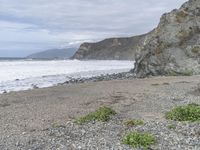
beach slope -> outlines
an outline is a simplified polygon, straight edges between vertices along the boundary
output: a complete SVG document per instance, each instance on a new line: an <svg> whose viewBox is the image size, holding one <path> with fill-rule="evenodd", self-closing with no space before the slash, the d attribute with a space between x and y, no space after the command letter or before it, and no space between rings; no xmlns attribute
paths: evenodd
<svg viewBox="0 0 200 150"><path fill-rule="evenodd" d="M190 124L190 130L186 124L175 123L178 130L172 131L166 127L169 123L165 118L165 113L175 106L180 105L184 105L193 102L200 104L200 93L197 85L200 80L200 76L180 76L178 77L156 77L144 79L117 80L97 82L92 82L81 84L70 84L41 89L9 93L0 95L0 149L56 149L56 147L66 149L90 149L94 146L100 149L118 148L127 149L131 149L122 144L120 139L128 130L132 130L136 128L129 129L122 124L127 119L140 119L144 120L145 124L141 126L141 130L152 132L158 139L157 149L163 149L165 148L170 149L175 148L179 144L181 149L194 148L200 148L198 136L200 132L199 124ZM74 118L84 115L95 110L101 106L107 106L112 107L118 114L106 123L91 123L81 126L73 123ZM178 144L174 146L172 141ZM173 135L174 139L169 137Z"/></svg>

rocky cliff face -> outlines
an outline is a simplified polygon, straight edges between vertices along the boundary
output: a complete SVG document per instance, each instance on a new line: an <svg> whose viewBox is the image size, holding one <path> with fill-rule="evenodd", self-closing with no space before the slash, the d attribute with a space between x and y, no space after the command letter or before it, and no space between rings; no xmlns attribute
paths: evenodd
<svg viewBox="0 0 200 150"><path fill-rule="evenodd" d="M75 59L88 59L107 60L133 60L135 57L135 52L137 48L137 47L141 45L143 40L144 40L145 35L140 35L142 36L138 36L127 38L114 38L108 39L95 43L83 43L73 57Z"/></svg>
<svg viewBox="0 0 200 150"><path fill-rule="evenodd" d="M73 58L80 59L125 59L136 60L135 67L133 71L138 77L144 77L152 75L185 75L200 74L200 0L190 0L183 4L180 9L176 9L169 13L164 14L161 18L158 26L154 30L149 33L144 35L127 38L117 38L107 39L100 42L94 43L85 43L81 45L79 49L76 53Z"/></svg>
<svg viewBox="0 0 200 150"><path fill-rule="evenodd" d="M136 54L136 62L134 72L139 77L145 77L151 75L181 75L200 74L200 0L190 0L182 5L180 9L171 11L173 12L164 14L161 18L160 22L157 28L155 28L152 32L145 36L142 46L137 47Z"/></svg>

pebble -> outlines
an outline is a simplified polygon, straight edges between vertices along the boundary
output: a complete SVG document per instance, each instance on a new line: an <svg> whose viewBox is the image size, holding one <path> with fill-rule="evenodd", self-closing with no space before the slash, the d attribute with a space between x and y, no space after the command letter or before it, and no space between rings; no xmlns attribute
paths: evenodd
<svg viewBox="0 0 200 150"><path fill-rule="evenodd" d="M79 150L77 149L84 150L94 150L98 149L105 150L131 150L132 148L126 145L122 144L121 140L124 135L129 132L136 131L144 133L145 132L150 133L156 137L157 143L149 148L151 149L162 150L189 150L187 149L196 150L200 150L200 140L199 135L197 131L200 131L200 123L183 123L172 121L156 121L154 120L150 121L146 121L144 125L141 125L133 127L127 127L123 124L123 120L117 116L112 118L109 122L104 123L100 122L90 123L82 125L78 125L71 122L67 123L65 128L60 127L56 128L50 128L47 130L43 131L41 136L38 136L34 142L27 142L20 144L20 148L23 150L30 149L38 148L42 150L49 149L61 149L65 150L70 149ZM169 129L168 126L173 123L177 127L174 129ZM15 146L19 146L19 143L18 141Z"/></svg>
<svg viewBox="0 0 200 150"><path fill-rule="evenodd" d="M74 78L68 77L70 79L62 84L74 84L79 83L94 82L104 81L115 80L131 79L135 78L135 75L129 72L122 72L124 73L119 73L109 74L97 76L88 78Z"/></svg>

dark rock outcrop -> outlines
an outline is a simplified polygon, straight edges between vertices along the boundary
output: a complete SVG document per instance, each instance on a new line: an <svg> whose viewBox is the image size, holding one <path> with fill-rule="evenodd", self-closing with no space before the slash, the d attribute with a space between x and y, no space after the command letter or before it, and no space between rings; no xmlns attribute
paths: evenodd
<svg viewBox="0 0 200 150"><path fill-rule="evenodd" d="M83 43L73 57L75 59L86 60L90 59L103 60L134 60L135 56L135 52L137 48L137 47L141 45L145 35L139 35L141 36L137 36L126 38L114 38L106 39L102 41L95 43Z"/></svg>
<svg viewBox="0 0 200 150"><path fill-rule="evenodd" d="M200 0L190 0L182 5L180 9L176 9L169 13L164 14L161 18L160 22L157 28L155 28L152 32L147 35L143 41L143 46L137 47L135 69L132 71L139 77L145 77L151 75L155 76L156 75L185 75L200 74Z"/></svg>

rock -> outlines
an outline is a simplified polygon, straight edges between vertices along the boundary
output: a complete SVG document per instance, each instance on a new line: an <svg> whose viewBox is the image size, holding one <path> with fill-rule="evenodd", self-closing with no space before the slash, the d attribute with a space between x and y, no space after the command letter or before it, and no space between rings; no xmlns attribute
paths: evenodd
<svg viewBox="0 0 200 150"><path fill-rule="evenodd" d="M38 89L39 87L37 85L33 84L31 85L33 89Z"/></svg>
<svg viewBox="0 0 200 150"><path fill-rule="evenodd" d="M106 39L102 41L95 43L83 43L73 57L75 59L85 59L85 60L89 59L108 60L134 60L136 48L141 44L145 36L146 35L139 35L141 36L136 36L128 38L114 38Z"/></svg>
<svg viewBox="0 0 200 150"><path fill-rule="evenodd" d="M4 89L3 94L9 93L5 90Z"/></svg>
<svg viewBox="0 0 200 150"><path fill-rule="evenodd" d="M129 79L135 78L135 75L129 72L122 72L124 73L119 73L109 74L97 76L92 77L88 78L68 78L69 80L64 82L63 84L72 84L79 83L94 82L106 81L113 80Z"/></svg>
<svg viewBox="0 0 200 150"><path fill-rule="evenodd" d="M152 75L154 76L159 75L185 75L200 74L200 0L190 0L183 4L180 9L176 9L169 13L164 14L161 18L158 27L153 30L153 31L146 35L143 41L143 46L138 47L136 51L136 58L135 69L132 71L139 77L144 77Z"/></svg>
<svg viewBox="0 0 200 150"><path fill-rule="evenodd" d="M198 83L197 86L197 90L200 94L200 83Z"/></svg>
<svg viewBox="0 0 200 150"><path fill-rule="evenodd" d="M17 141L15 145L18 147L20 146L20 142L18 140L18 143Z"/></svg>

